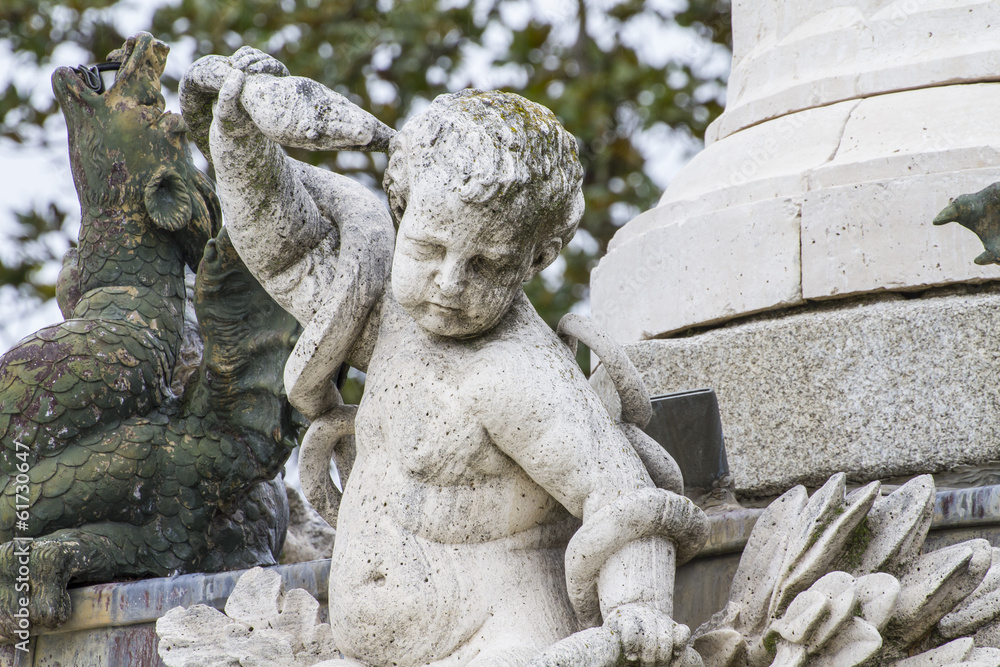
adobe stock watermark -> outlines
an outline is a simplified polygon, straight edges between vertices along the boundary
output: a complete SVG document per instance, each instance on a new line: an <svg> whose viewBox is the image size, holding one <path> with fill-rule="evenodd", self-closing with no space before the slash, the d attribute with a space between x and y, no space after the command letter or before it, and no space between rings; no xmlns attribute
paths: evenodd
<svg viewBox="0 0 1000 667"><path fill-rule="evenodd" d="M14 645L17 651L29 652L29 643L31 636L31 626L29 606L30 586L30 553L33 538L22 535L28 531L29 523L29 481L30 459L29 446L15 440L16 475L15 480L15 519L13 543L13 564L15 569L14 588L16 603L12 621L13 631L17 641Z"/></svg>

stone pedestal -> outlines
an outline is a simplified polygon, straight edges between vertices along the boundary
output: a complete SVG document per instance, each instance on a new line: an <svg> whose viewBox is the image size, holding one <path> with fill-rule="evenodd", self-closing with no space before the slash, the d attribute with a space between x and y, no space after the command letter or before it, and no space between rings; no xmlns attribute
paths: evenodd
<svg viewBox="0 0 1000 667"><path fill-rule="evenodd" d="M156 620L173 607L203 604L222 609L243 571L210 574L194 574L122 583L113 583L70 589L74 612L68 622L56 630L32 629L28 652L17 651L12 644L0 646L0 667L108 667L163 666L157 652L158 640L155 629ZM322 611L326 614L329 567L329 559L274 567L283 579L286 590L303 588L320 601Z"/></svg>
<svg viewBox="0 0 1000 667"><path fill-rule="evenodd" d="M626 344L655 394L712 386L718 394L737 491L745 495L771 494L798 482L815 483L841 468L857 479L939 470L951 462L982 463L998 456L990 435L1000 430L993 378L997 365L990 334L997 330L993 290L941 294L941 285L976 285L1000 278L1000 267L972 264L983 248L971 232L958 226L933 227L930 220L954 197L1000 180L1000 126L993 121L1000 91L1000 3L988 1L852 0L792 3L750 0L733 3L734 56L727 111L709 129L706 148L674 179L657 207L635 218L618 232L592 278L593 316ZM872 295L905 292L907 301L871 301Z"/></svg>

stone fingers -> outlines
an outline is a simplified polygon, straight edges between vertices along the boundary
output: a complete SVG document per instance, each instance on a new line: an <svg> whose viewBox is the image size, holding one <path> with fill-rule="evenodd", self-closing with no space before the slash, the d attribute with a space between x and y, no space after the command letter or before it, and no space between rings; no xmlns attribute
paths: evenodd
<svg viewBox="0 0 1000 667"><path fill-rule="evenodd" d="M286 66L275 58L264 52L248 46L243 46L230 57L230 63L232 67L248 74L270 74L276 76L288 76L289 72Z"/></svg>
<svg viewBox="0 0 1000 667"><path fill-rule="evenodd" d="M218 100L215 112L215 117L230 136L244 136L251 133L255 127L252 120L242 107L240 100L247 74L239 70L233 70L226 78L219 91Z"/></svg>
<svg viewBox="0 0 1000 667"><path fill-rule="evenodd" d="M612 612L606 624L619 638L626 664L644 667L655 667L672 664L675 659L682 654L690 634L689 629L650 607L639 605L627 605Z"/></svg>

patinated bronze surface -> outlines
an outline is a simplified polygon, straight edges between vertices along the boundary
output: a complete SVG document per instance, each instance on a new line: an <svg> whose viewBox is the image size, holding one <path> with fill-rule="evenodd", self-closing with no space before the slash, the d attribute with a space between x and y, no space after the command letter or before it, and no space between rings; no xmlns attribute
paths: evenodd
<svg viewBox="0 0 1000 667"><path fill-rule="evenodd" d="M0 635L14 637L14 614L28 595L31 623L52 626L64 622L70 611L67 584L198 571L215 571L276 562L284 537L288 508L282 484L274 479L294 444L297 429L281 383L281 371L298 335L298 323L271 300L244 266L224 231L213 185L192 165L183 118L165 111L159 83L169 48L142 32L108 57L121 63L116 82L103 94L88 88L79 71L60 67L53 76L53 88L67 120L72 168L82 210L79 247L66 258L57 289L65 320L27 337L0 358ZM195 303L205 347L202 362L180 398L169 390L181 341L185 304L184 263L198 270ZM30 537L30 591L15 591L16 554Z"/></svg>
<svg viewBox="0 0 1000 667"><path fill-rule="evenodd" d="M951 222L956 222L974 232L981 240L985 248L984 252L975 258L974 262L979 265L1000 264L1000 183L995 183L976 193L960 195L937 215L933 221L933 225L941 225Z"/></svg>

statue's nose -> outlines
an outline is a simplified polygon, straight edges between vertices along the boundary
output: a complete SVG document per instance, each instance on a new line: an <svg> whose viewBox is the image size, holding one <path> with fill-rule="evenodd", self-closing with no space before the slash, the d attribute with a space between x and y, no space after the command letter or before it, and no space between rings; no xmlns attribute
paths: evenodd
<svg viewBox="0 0 1000 667"><path fill-rule="evenodd" d="M444 296L456 296L461 293L465 286L465 266L463 262L456 258L446 257L435 277L435 281Z"/></svg>

